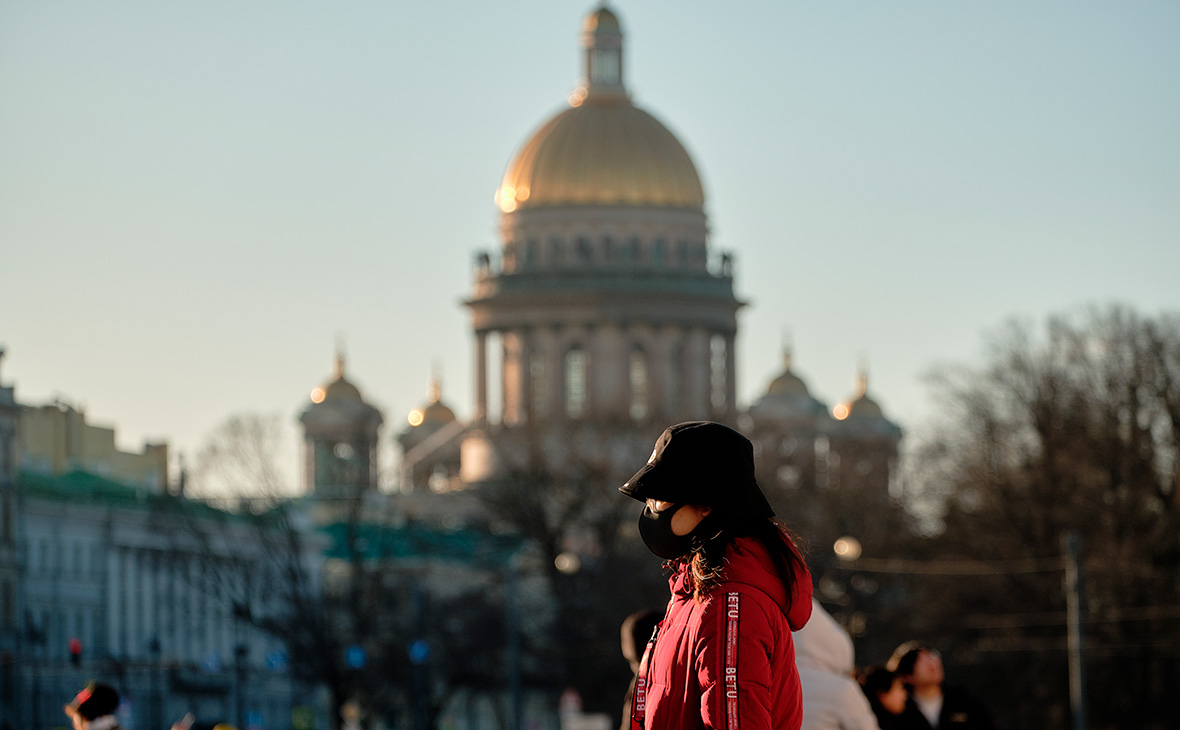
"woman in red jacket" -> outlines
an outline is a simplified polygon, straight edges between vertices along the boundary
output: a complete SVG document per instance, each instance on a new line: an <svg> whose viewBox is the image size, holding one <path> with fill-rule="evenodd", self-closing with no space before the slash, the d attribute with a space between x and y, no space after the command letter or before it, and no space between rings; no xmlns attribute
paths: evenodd
<svg viewBox="0 0 1180 730"><path fill-rule="evenodd" d="M777 518L755 480L752 445L743 435L721 424L699 421L674 425L662 433L647 463L619 491L646 504L639 521L640 536L651 551L668 562L672 594L665 615L647 647L636 684L632 713L632 730L674 730L708 728L715 730L798 730L801 722L801 692L791 632L803 627L811 613L811 579L801 555L785 526Z"/></svg>

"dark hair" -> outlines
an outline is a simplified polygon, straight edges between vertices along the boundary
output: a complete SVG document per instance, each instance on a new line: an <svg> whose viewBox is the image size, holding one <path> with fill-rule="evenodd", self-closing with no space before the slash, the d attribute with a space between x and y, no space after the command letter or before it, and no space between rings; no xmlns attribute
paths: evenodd
<svg viewBox="0 0 1180 730"><path fill-rule="evenodd" d="M671 563L674 565L685 561L691 566L690 574L695 600L700 601L722 582L724 575L725 554L728 546L735 538L752 537L760 542L766 549L786 590L788 609L791 604L794 594L795 582L806 567L799 548L797 538L780 519L772 517L749 518L716 511L704 519L716 518L719 527L712 536L703 540L694 540L692 549L688 555Z"/></svg>
<svg viewBox="0 0 1180 730"><path fill-rule="evenodd" d="M892 670L897 676L906 677L913 674L915 664L921 652L931 650L929 646L919 641L909 641L897 647L887 664L888 668Z"/></svg>
<svg viewBox="0 0 1180 730"><path fill-rule="evenodd" d="M655 627L663 617L662 613L653 609L645 609L628 615L621 626L621 649L624 657L631 663L638 664Z"/></svg>
<svg viewBox="0 0 1180 730"><path fill-rule="evenodd" d="M895 673L884 666L874 665L863 669L857 674L857 680L872 710L883 728L886 717L896 714L882 703L881 696L890 691L898 677Z"/></svg>
<svg viewBox="0 0 1180 730"><path fill-rule="evenodd" d="M875 665L866 668L860 672L857 678L863 692L874 707L880 704L879 696L892 688L895 677L895 673L880 665Z"/></svg>

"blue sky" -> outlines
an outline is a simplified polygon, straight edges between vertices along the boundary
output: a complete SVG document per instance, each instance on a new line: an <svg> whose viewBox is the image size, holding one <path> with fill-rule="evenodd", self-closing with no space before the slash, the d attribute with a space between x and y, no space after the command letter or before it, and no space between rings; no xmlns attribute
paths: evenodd
<svg viewBox="0 0 1180 730"><path fill-rule="evenodd" d="M28 403L60 395L86 405L92 420L116 425L125 448L151 437L192 455L215 424L236 411L277 412L291 420L328 372L335 341L343 334L350 373L397 431L424 397L432 363L442 363L445 399L463 415L471 413L471 340L461 300L470 291L473 253L497 246L493 195L511 155L544 120L561 109L579 74L578 29L592 2L340 2L0 2L0 343L9 348L1 376ZM984 333L1012 317L1035 319L1097 303L1126 302L1149 314L1180 309L1180 8L1175 2L746 2L650 1L614 3L627 33L626 73L634 100L674 130L694 158L706 187L714 247L736 252L738 294L751 302L739 321L739 396L749 403L778 371L783 330L792 332L797 370L829 405L850 394L859 357L869 358L872 391L894 418L913 431L935 410L920 376L936 365L980 357Z"/></svg>

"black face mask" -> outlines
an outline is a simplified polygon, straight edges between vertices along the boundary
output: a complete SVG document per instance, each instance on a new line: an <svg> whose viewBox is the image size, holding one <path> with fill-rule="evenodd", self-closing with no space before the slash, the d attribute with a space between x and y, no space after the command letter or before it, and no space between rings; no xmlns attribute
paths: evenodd
<svg viewBox="0 0 1180 730"><path fill-rule="evenodd" d="M712 514L707 516L691 531L685 535L677 535L672 531L671 524L674 515L685 505L681 504L660 512L653 512L645 506L639 518L638 527L642 540L650 551L658 557L670 560L682 557L690 552L696 539L710 528Z"/></svg>

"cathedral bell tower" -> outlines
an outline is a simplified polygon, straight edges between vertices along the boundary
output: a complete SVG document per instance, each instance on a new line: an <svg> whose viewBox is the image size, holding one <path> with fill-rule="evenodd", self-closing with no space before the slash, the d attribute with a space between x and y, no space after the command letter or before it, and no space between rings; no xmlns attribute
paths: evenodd
<svg viewBox="0 0 1180 730"><path fill-rule="evenodd" d="M356 497L377 488L377 465L376 452L382 417L377 409L365 402L358 388L346 378L344 356L338 352L335 359L332 379L311 391L310 401L300 415L305 440L305 491L312 496L328 498Z"/></svg>

